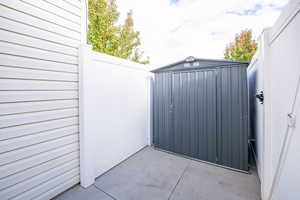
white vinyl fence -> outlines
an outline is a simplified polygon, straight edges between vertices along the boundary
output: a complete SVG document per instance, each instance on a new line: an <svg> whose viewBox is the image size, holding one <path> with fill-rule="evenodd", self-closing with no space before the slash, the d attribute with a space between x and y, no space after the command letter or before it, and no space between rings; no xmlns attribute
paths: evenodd
<svg viewBox="0 0 300 200"><path fill-rule="evenodd" d="M300 199L300 192L299 188L300 184L300 167L299 163L300 159L300 58L299 54L300 50L300 0L291 0L273 27L263 32L257 57L252 62L253 68L258 67L257 92L263 89L265 97L264 105L258 104L257 111L257 125L256 129L258 135L257 140L258 169L262 184L262 200L281 200L283 199L296 200Z"/></svg>
<svg viewBox="0 0 300 200"><path fill-rule="evenodd" d="M149 66L142 65L114 57L98 53L92 51L89 46L81 46L79 55L80 59L80 147L81 185L86 187L94 183L94 179L149 144L150 136L150 84L152 75L148 70Z"/></svg>
<svg viewBox="0 0 300 200"><path fill-rule="evenodd" d="M0 200L11 199L49 199L71 187L79 182L79 158L78 75L78 48L83 38L81 29L85 26L80 24L84 17L84 3L78 0L0 0L0 196Z"/></svg>

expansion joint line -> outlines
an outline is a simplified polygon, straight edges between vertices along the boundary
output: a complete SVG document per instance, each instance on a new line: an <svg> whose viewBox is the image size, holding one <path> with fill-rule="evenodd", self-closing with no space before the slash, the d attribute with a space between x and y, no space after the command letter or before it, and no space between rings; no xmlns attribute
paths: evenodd
<svg viewBox="0 0 300 200"><path fill-rule="evenodd" d="M95 184L94 183L95 188L99 190L111 198L111 199L116 200L117 200L115 197L110 194L106 192L100 188Z"/></svg>
<svg viewBox="0 0 300 200"><path fill-rule="evenodd" d="M170 200L177 186L180 182L184 175L191 163L191 161L189 161L189 162L183 171L178 180L176 184L173 188L168 198L168 200Z"/></svg>

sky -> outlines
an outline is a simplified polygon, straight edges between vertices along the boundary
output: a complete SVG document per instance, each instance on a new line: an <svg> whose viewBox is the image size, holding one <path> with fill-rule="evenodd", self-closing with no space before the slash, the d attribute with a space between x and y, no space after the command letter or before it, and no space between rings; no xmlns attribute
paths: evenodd
<svg viewBox="0 0 300 200"><path fill-rule="evenodd" d="M259 36L264 28L272 26L289 0L117 0L118 9L120 13L120 21L124 20L128 11L132 9L135 28L140 34L142 44L141 47L145 55L150 57L150 63L154 68L159 67L182 60L189 56L193 56L199 58L211 58L222 59L227 44L234 40L235 34L245 29L252 29L255 39Z"/></svg>

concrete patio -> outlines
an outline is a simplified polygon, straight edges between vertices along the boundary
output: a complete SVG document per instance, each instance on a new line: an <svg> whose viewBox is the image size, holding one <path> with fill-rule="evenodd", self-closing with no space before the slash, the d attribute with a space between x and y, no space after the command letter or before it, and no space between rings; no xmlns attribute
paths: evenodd
<svg viewBox="0 0 300 200"><path fill-rule="evenodd" d="M240 173L177 156L167 153L155 150L153 148L147 147L98 178L93 186L85 189L77 185L54 199L59 200L170 200L260 200L260 187L258 179L255 173L248 174Z"/></svg>

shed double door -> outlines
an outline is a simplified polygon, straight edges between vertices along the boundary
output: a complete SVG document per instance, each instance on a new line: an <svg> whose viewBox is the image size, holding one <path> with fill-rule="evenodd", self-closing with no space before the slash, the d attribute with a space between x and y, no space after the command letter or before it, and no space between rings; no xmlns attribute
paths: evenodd
<svg viewBox="0 0 300 200"><path fill-rule="evenodd" d="M198 159L214 163L218 163L217 148L217 97L216 72L213 70L207 71L177 72L157 74L156 80L154 114L154 145L165 150L181 154Z"/></svg>
<svg viewBox="0 0 300 200"><path fill-rule="evenodd" d="M198 70L198 71L177 71L159 73L155 74L154 103L154 116L153 143L155 147L216 164L245 171L248 170L248 114L247 87L246 68L238 67L229 67L227 68Z"/></svg>

